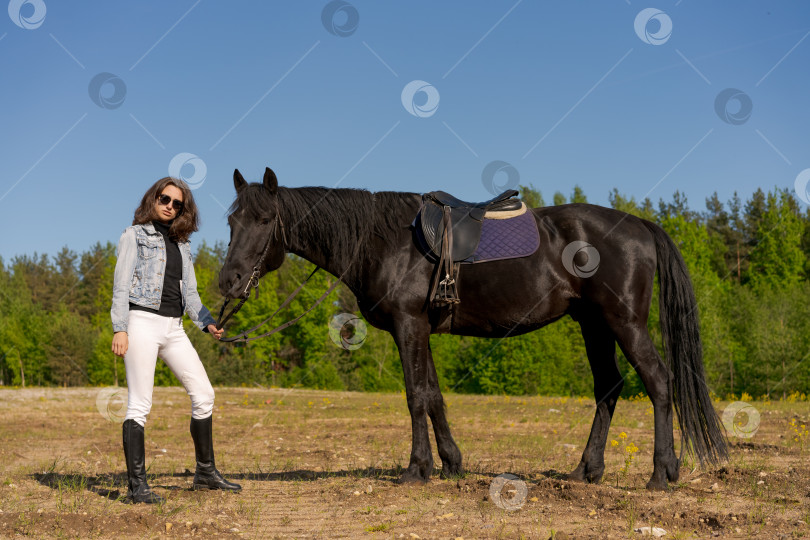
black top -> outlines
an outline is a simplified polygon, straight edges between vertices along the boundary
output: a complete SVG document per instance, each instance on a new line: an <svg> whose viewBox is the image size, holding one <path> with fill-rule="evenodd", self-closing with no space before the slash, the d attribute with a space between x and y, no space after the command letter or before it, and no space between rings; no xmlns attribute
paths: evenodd
<svg viewBox="0 0 810 540"><path fill-rule="evenodd" d="M163 236L166 252L166 262L160 307L158 310L130 303L130 310L141 310L167 317L182 317L183 313L181 284L182 276L182 256L177 242L169 238L169 226L158 221L153 221L154 229Z"/></svg>

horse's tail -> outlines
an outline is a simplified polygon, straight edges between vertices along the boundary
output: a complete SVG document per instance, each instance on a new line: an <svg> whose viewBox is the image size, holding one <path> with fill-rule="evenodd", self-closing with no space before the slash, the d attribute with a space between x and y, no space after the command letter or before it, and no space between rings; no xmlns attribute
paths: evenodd
<svg viewBox="0 0 810 540"><path fill-rule="evenodd" d="M719 419L712 403L705 380L696 298L685 262L675 243L661 227L648 221L643 221L655 239L660 290L659 301L660 321L667 362L673 373L673 399L682 436L682 454L684 449L696 455L702 465L706 461L715 464L728 458L727 441Z"/></svg>

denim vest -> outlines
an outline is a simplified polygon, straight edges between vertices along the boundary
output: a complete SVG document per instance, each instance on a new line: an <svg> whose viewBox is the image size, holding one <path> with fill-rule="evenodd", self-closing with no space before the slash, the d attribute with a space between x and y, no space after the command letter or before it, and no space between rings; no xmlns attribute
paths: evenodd
<svg viewBox="0 0 810 540"><path fill-rule="evenodd" d="M128 227L121 236L118 245L118 257L115 269L111 315L114 332L127 331L129 311L129 303L156 309L160 307L166 263L166 250L163 237L150 223ZM216 322L199 297L189 242L178 242L182 259L182 272L181 291L183 308L193 322L203 331L207 331L207 326Z"/></svg>

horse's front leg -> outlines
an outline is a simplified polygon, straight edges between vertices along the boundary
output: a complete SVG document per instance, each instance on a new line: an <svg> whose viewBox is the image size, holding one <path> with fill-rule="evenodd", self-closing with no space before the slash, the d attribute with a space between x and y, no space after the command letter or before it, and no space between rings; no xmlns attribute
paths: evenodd
<svg viewBox="0 0 810 540"><path fill-rule="evenodd" d="M399 483L427 482L433 470L433 458L430 445L426 415L431 409L431 388L428 368L433 369L433 364L430 360L429 341L430 329L428 321L420 318L410 317L396 321L392 334L399 351L403 368L406 390L406 396L412 424L412 447L409 466L399 479Z"/></svg>
<svg viewBox="0 0 810 540"><path fill-rule="evenodd" d="M442 478L452 478L458 477L463 474L461 453L452 436L445 413L445 405L441 392L430 348L428 342L427 372L429 385L428 392L428 414L432 423L437 444L439 455L442 461Z"/></svg>

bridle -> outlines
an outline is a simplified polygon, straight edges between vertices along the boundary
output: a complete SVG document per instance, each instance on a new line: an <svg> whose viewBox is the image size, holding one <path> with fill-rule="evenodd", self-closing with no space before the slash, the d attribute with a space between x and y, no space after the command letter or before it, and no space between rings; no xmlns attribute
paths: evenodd
<svg viewBox="0 0 810 540"><path fill-rule="evenodd" d="M266 241L263 249L258 261L254 264L251 275L239 297L241 301L223 318L223 313L229 302L233 299L227 298L220 311L217 324L217 329L221 329L228 320L240 310L249 297L251 288L255 289L257 299L258 297L258 287L261 274L261 270L270 248L274 237L278 237L278 232L280 229L283 245L286 252L288 245L284 226L277 207L276 212L276 216L273 223L274 226ZM233 339L228 338L224 338L220 341L233 341Z"/></svg>
<svg viewBox="0 0 810 540"><path fill-rule="evenodd" d="M359 242L353 258L335 283L331 285L311 307L298 316L273 329L258 336L248 337L248 334L255 332L268 322L291 302L320 268L318 265L303 282L293 291L274 313L255 326L234 336L221 338L219 341L247 343L276 333L294 324L318 306L342 281L358 254L361 243ZM259 282L262 268L274 238L278 237L280 231L285 253L289 246L283 222L277 206L273 229L268 237L263 250L258 260L254 266L251 275L240 296L237 305L223 318L224 311L232 299L228 297L220 310L216 327L220 330L230 318L237 313L249 298L251 289L255 289L257 299Z"/></svg>

